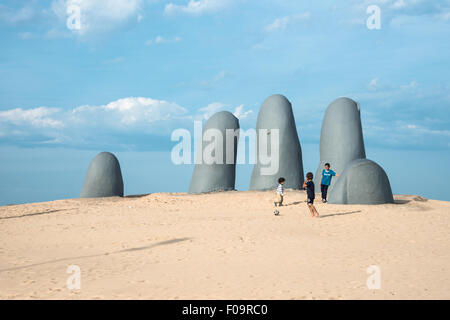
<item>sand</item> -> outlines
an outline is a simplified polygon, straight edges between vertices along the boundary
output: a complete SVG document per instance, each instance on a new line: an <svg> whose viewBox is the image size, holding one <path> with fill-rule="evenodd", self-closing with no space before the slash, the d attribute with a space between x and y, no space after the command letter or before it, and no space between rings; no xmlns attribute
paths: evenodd
<svg viewBox="0 0 450 320"><path fill-rule="evenodd" d="M77 199L0 207L0 299L450 299L450 202L428 200L415 196L395 196L396 204L371 206L363 205L333 205L316 203L321 218L311 219L304 200L306 196L304 191L287 191L280 216L273 216L273 192L228 192L199 195L177 194L155 194L123 198ZM366 271L371 264L380 267L381 289L371 291L366 284L369 275ZM80 267L81 289L67 288L67 279L72 275L66 272L70 264Z"/></svg>

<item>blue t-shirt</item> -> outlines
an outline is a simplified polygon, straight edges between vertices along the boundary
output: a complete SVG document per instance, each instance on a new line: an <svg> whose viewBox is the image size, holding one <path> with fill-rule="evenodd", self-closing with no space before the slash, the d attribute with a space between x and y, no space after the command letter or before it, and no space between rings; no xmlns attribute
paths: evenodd
<svg viewBox="0 0 450 320"><path fill-rule="evenodd" d="M331 169L327 172L324 168L322 172L322 177L321 184L329 186L331 182L332 176L334 176L337 174L332 170Z"/></svg>

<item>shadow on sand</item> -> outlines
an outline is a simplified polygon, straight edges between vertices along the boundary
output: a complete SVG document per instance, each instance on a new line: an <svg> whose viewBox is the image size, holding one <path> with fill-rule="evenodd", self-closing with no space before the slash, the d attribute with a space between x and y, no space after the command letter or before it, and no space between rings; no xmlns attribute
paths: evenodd
<svg viewBox="0 0 450 320"><path fill-rule="evenodd" d="M186 241L193 238L178 238L156 243L148 246L138 247L121 250L99 254L71 257L52 260L47 261L39 263L21 266L4 269L0 269L0 273L3 272L11 271L28 268L42 265L65 261L72 261L77 259L81 259L98 257L130 252L145 250L151 249L155 247L173 244Z"/></svg>
<svg viewBox="0 0 450 320"><path fill-rule="evenodd" d="M76 210L74 209L60 209L58 210L53 210L42 212L33 213L17 216L1 217L0 220L15 219L29 217L33 216L44 215L58 212L72 210Z"/></svg>
<svg viewBox="0 0 450 320"><path fill-rule="evenodd" d="M304 203L307 201L298 201L291 203L287 204L283 204L282 207L285 206L291 206L298 205L302 203Z"/></svg>
<svg viewBox="0 0 450 320"><path fill-rule="evenodd" d="M340 213L331 214L325 215L321 215L318 217L323 218L324 218L336 216L350 215L351 214L363 212L360 210L357 211L355 211Z"/></svg>

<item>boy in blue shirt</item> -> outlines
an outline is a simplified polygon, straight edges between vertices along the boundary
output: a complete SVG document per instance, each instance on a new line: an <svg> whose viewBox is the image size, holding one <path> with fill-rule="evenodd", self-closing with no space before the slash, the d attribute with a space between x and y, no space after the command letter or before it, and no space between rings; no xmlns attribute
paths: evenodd
<svg viewBox="0 0 450 320"><path fill-rule="evenodd" d="M325 165L325 169L323 169L322 173L321 186L322 202L325 203L327 202L327 193L329 186L330 186L332 177L334 176L338 177L339 175L334 172L334 171L330 169L330 165L331 164L327 163Z"/></svg>

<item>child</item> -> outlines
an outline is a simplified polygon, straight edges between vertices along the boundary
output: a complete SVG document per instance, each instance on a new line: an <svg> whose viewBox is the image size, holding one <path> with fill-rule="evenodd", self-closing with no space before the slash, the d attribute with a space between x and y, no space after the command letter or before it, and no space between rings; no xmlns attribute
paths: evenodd
<svg viewBox="0 0 450 320"><path fill-rule="evenodd" d="M330 170L330 165L331 164L327 163L325 165L325 169L323 169L322 173L321 186L322 202L325 203L327 202L327 193L329 186L330 186L332 177L335 176L339 177L338 173L337 175L333 170Z"/></svg>
<svg viewBox="0 0 450 320"><path fill-rule="evenodd" d="M303 185L303 188L306 188L307 194L307 204L313 218L319 216L319 214L313 204L314 204L315 194L315 188L313 180L312 182L313 177L313 173L312 172L308 172L306 176L306 179Z"/></svg>
<svg viewBox="0 0 450 320"><path fill-rule="evenodd" d="M278 182L279 184L276 191L277 193L277 197L275 201L273 202L276 208L278 203L278 206L282 206L284 194L284 188L283 186L285 182L285 178L282 177L278 179Z"/></svg>

